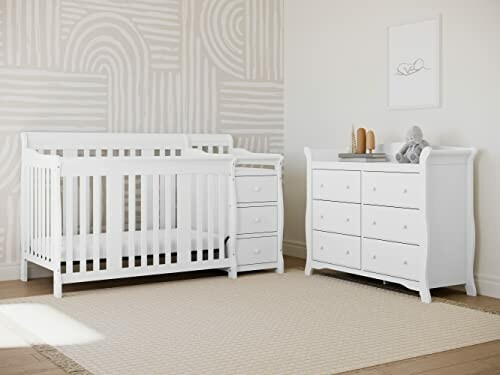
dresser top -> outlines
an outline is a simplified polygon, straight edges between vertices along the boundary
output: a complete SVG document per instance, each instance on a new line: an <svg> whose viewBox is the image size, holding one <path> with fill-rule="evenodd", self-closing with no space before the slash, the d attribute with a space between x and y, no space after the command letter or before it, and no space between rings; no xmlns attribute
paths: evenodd
<svg viewBox="0 0 500 375"><path fill-rule="evenodd" d="M446 147L440 146L426 147L422 152L419 164L399 163L395 160L394 156L403 144L399 143L390 143L392 144L381 145L377 147L376 152L382 152L387 154L387 161L354 161L340 160L338 156L341 151L331 148L324 148L320 149L307 147L304 149L308 162L312 169L362 170L367 171L395 172L404 173L419 173L425 170L428 165L435 165L468 164L472 163L477 150L473 148L459 147Z"/></svg>

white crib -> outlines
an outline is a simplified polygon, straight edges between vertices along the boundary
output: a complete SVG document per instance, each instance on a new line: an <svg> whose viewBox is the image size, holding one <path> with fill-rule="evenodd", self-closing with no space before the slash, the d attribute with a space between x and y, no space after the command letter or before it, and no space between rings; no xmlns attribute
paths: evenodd
<svg viewBox="0 0 500 375"><path fill-rule="evenodd" d="M28 277L28 261L54 271L54 296L61 297L63 284L88 281L206 269L226 269L230 278L236 278L237 209L235 175L236 158L229 151L233 139L225 138L226 144L215 151L208 138L199 146L209 147L208 153L193 149L197 140L195 136L168 134L56 133L23 133L22 138L21 217L22 239L21 279L26 281Z"/></svg>

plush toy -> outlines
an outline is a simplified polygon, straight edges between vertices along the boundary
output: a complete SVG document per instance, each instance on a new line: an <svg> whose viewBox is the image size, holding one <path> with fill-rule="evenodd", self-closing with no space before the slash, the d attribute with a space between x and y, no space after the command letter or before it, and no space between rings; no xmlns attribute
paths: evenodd
<svg viewBox="0 0 500 375"><path fill-rule="evenodd" d="M400 163L411 163L418 164L422 150L430 144L423 139L423 133L421 129L417 126L413 126L407 131L406 138L406 142L398 152L395 156L396 160Z"/></svg>

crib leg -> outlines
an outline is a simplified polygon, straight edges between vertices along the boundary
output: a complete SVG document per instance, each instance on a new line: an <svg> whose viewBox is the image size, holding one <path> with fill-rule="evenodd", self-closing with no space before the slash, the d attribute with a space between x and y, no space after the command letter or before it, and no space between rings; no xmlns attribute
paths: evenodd
<svg viewBox="0 0 500 375"><path fill-rule="evenodd" d="M55 298L62 298L62 281L61 272L59 271L54 271L53 276L53 293Z"/></svg>
<svg viewBox="0 0 500 375"><path fill-rule="evenodd" d="M24 282L27 282L28 280L28 264L27 260L23 258L21 259L20 268L20 280Z"/></svg>
<svg viewBox="0 0 500 375"><path fill-rule="evenodd" d="M231 279L237 279L237 271L236 267L232 266L234 267L229 268L228 271L228 278Z"/></svg>

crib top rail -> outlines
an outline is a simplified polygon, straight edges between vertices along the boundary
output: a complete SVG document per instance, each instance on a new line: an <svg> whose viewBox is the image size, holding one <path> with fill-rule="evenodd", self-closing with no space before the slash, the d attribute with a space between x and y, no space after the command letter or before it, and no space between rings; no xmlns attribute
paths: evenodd
<svg viewBox="0 0 500 375"><path fill-rule="evenodd" d="M194 148L206 151L212 153L231 153L233 149L233 139L231 135L227 134L188 134L186 135L190 148ZM220 152L224 150L226 152ZM216 150L213 148L217 148Z"/></svg>
<svg viewBox="0 0 500 375"><path fill-rule="evenodd" d="M104 175L140 175L173 174L179 175L186 174L211 174L228 175L233 173L232 168L234 168L234 158L232 155L206 154L196 150L186 150L182 157L136 157L90 158L66 157L62 158L61 176L81 176Z"/></svg>
<svg viewBox="0 0 500 375"><path fill-rule="evenodd" d="M149 150L158 149L188 149L188 140L184 134L158 134L136 133L107 133L103 132L99 133L95 132L88 133L84 132L26 132L21 134L21 137L23 149L48 150L100 150L105 149L112 150L116 149L119 150L128 149L132 150L143 149Z"/></svg>

